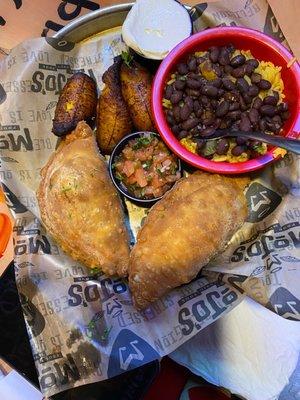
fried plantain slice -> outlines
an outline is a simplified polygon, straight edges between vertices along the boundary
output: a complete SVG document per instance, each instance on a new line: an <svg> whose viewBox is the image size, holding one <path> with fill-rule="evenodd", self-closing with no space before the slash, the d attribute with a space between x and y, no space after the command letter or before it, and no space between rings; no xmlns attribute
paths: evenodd
<svg viewBox="0 0 300 400"><path fill-rule="evenodd" d="M105 154L110 154L117 143L127 134L132 132L133 125L127 105L122 95L120 77L120 70L122 62L121 56L120 58L119 56L103 75L102 79L105 84L105 86L101 93L98 101L97 118L97 138L100 149Z"/></svg>
<svg viewBox="0 0 300 400"><path fill-rule="evenodd" d="M84 120L89 123L90 123L95 116L96 112L97 98L97 89L95 81L89 76L81 72L76 73L68 80L61 93L56 107L52 131L56 136L63 136L76 128L78 122Z"/></svg>
<svg viewBox="0 0 300 400"><path fill-rule="evenodd" d="M124 62L122 63L120 77L121 78L122 92L124 98L128 106L131 117L136 128L140 131L155 131L155 127L152 119L151 108L151 94L152 76L147 70L135 61L132 61L130 65Z"/></svg>

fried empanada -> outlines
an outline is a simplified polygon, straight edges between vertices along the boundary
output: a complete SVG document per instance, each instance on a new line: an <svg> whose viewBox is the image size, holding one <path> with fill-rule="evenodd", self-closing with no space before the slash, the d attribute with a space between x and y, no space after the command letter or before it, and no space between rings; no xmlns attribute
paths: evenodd
<svg viewBox="0 0 300 400"><path fill-rule="evenodd" d="M122 62L121 56L115 60L113 65L109 67L107 71L103 75L102 79L105 84L98 101L97 120L97 138L101 151L106 154L111 154L113 149L123 136L132 132L133 125L127 105L122 95L120 77L120 69Z"/></svg>
<svg viewBox="0 0 300 400"><path fill-rule="evenodd" d="M241 227L247 216L247 204L243 191L249 179L244 177L239 178L222 176L199 171L177 182L173 188L151 209L143 226L137 235L137 241L130 255L129 268L129 282L135 305L139 309L144 308L174 288L190 281L197 275L203 266L224 249L235 232Z"/></svg>
<svg viewBox="0 0 300 400"><path fill-rule="evenodd" d="M42 220L46 228L63 250L74 259L79 261L91 268L98 267L108 275L126 276L129 258L129 236L126 228L122 209L119 197L110 179L105 161L98 151L96 140L90 127L82 120L71 134L66 136L41 172L41 180L37 195Z"/></svg>

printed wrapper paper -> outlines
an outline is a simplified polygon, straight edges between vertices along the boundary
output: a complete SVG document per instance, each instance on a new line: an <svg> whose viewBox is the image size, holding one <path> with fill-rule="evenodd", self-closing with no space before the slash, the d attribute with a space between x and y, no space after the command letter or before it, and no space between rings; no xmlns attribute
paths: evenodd
<svg viewBox="0 0 300 400"><path fill-rule="evenodd" d="M56 147L57 138L51 132L52 120L59 93L68 78L76 71L83 71L95 78L101 91L103 84L101 79L103 72L113 63L113 58L125 48L118 31L111 31L96 40L77 45L49 38L26 41L15 48L0 66L0 138L1 178L9 206L15 218L14 239L14 257L18 289L42 391L49 396L70 388L107 379L166 355L237 305L247 294L285 318L300 319L299 263L300 189L299 160L288 154L284 159L254 176L246 194L250 207L249 217L242 229L235 235L224 254L203 270L201 275L191 283L173 291L143 312L134 310L126 281L108 278L100 273L94 275L82 265L67 257L41 226L35 193L40 179L40 171ZM256 1L248 0L199 5L191 11L196 31L217 24L243 24L273 34L272 27L277 25L276 38L284 40L268 5L264 0ZM132 243L147 210L126 202L125 210L131 227Z"/></svg>

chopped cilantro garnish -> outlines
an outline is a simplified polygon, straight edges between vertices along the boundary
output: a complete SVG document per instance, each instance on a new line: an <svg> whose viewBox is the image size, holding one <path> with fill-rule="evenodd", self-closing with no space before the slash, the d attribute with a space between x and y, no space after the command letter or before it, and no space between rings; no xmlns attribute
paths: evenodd
<svg viewBox="0 0 300 400"><path fill-rule="evenodd" d="M148 170L150 169L148 168L150 168L152 164L152 160L146 160L142 165L143 169Z"/></svg>
<svg viewBox="0 0 300 400"><path fill-rule="evenodd" d="M216 145L217 144L215 140L210 140L206 142L204 147L205 148L201 149L201 153L205 156L209 156L214 154L215 153Z"/></svg>
<svg viewBox="0 0 300 400"><path fill-rule="evenodd" d="M156 170L160 176L163 176L163 173L160 168L157 168Z"/></svg>
<svg viewBox="0 0 300 400"><path fill-rule="evenodd" d="M122 51L121 56L124 62L127 66L131 68L131 63L133 59L133 56L128 52Z"/></svg>
<svg viewBox="0 0 300 400"><path fill-rule="evenodd" d="M122 181L124 178L119 172L116 172L115 175L118 180Z"/></svg>
<svg viewBox="0 0 300 400"><path fill-rule="evenodd" d="M134 145L132 146L133 150L137 150L143 147L145 147L149 145L151 143L152 139L151 137L142 137L144 136L137 138Z"/></svg>

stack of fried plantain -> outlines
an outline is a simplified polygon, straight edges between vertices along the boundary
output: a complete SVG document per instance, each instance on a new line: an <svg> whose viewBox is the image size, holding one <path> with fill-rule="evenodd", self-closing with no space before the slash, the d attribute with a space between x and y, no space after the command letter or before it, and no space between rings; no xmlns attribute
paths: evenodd
<svg viewBox="0 0 300 400"><path fill-rule="evenodd" d="M124 61L121 57L117 57L114 63L103 75L102 79L105 84L98 101L97 124L97 138L101 151L106 154L110 154L117 143L127 134L132 132L133 126L139 131L154 131L154 126L151 114L151 91L152 77L146 69L133 60L128 61Z"/></svg>
<svg viewBox="0 0 300 400"><path fill-rule="evenodd" d="M149 72L135 61L126 52L121 56L116 57L114 62L103 75L102 79L105 85L100 95L97 103L97 89L96 84L92 78L82 72L76 73L69 79L62 92L59 98L55 113L52 132L58 136L64 136L72 131L76 126L78 122L84 120L91 125L97 113L97 140L101 151L105 154L110 154L117 143L127 134L131 133L134 127L139 131L151 131L155 130L151 114L151 104L150 106L152 77Z"/></svg>

